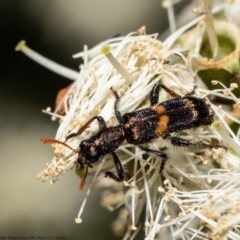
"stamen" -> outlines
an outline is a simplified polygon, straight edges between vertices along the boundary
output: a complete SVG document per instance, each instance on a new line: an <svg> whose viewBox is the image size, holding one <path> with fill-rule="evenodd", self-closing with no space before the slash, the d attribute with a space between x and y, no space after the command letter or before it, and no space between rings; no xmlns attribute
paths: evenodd
<svg viewBox="0 0 240 240"><path fill-rule="evenodd" d="M134 82L135 78L120 64L116 58L112 55L110 46L108 45L103 45L101 49L101 53L104 54L109 61L112 65L122 77L131 83Z"/></svg>
<svg viewBox="0 0 240 240"><path fill-rule="evenodd" d="M21 51L26 55L41 65L62 76L72 80L74 81L78 79L79 73L75 71L65 67L50 60L42 56L28 47L26 46L26 42L23 40L19 42L15 48L16 51Z"/></svg>

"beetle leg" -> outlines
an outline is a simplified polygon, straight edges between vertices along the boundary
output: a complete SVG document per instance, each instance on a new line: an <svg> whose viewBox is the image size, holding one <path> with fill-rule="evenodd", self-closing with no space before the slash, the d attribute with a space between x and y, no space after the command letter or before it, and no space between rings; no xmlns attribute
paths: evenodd
<svg viewBox="0 0 240 240"><path fill-rule="evenodd" d="M156 84L153 88L152 91L153 91L156 85L158 85L166 91L170 95L175 98L181 98L181 96L165 86L166 85L160 84ZM194 84L192 91L187 93L185 96L191 96L195 94L195 91L197 87L196 82L196 78ZM154 105L158 103L155 99L155 104L151 104Z"/></svg>
<svg viewBox="0 0 240 240"><path fill-rule="evenodd" d="M172 145L180 147L197 147L212 148L216 148L214 149L220 148L224 148L226 150L228 149L224 146L219 144L208 144L201 141L191 141L176 137L170 136L172 135L168 135L163 138L170 141Z"/></svg>
<svg viewBox="0 0 240 240"><path fill-rule="evenodd" d="M160 86L162 88L169 94L173 97L176 98L181 98L181 96L176 93L165 86L166 85L160 84L155 84L152 89L150 95L150 102L151 106L157 105L159 100L159 90Z"/></svg>
<svg viewBox="0 0 240 240"><path fill-rule="evenodd" d="M65 142L69 139L73 137L75 137L82 134L83 131L96 119L98 121L100 130L102 130L106 128L106 123L104 119L100 116L96 116L91 119L81 127L80 128L76 133L72 133L67 136L65 140Z"/></svg>
<svg viewBox="0 0 240 240"><path fill-rule="evenodd" d="M116 175L112 172L111 171L107 171L105 174L105 177L109 177L116 181L120 182L124 180L124 170L122 165L118 157L115 152L112 152L111 154L113 158L114 163L117 173L117 175Z"/></svg>
<svg viewBox="0 0 240 240"><path fill-rule="evenodd" d="M165 86L166 85L160 84L159 84L161 88L162 88L170 95L175 98L181 98L181 96L170 89Z"/></svg>
<svg viewBox="0 0 240 240"><path fill-rule="evenodd" d="M152 89L150 95L150 102L151 106L157 105L159 100L159 90L160 86L159 84L155 84Z"/></svg>
<svg viewBox="0 0 240 240"><path fill-rule="evenodd" d="M154 150L140 146L138 146L138 147L146 152L154 155L161 158L162 160L160 167L159 173L161 173L164 169L165 164L168 158L166 154L160 151Z"/></svg>
<svg viewBox="0 0 240 240"><path fill-rule="evenodd" d="M113 93L114 94L116 99L114 107L115 114L119 123L122 124L124 123L123 118L121 114L117 109L118 101L119 103L120 98L117 92L111 87L112 88L110 88Z"/></svg>

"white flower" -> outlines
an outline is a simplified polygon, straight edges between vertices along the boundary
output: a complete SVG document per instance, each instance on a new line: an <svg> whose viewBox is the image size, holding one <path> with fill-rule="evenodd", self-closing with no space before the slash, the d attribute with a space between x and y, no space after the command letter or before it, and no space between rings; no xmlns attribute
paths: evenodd
<svg viewBox="0 0 240 240"><path fill-rule="evenodd" d="M240 124L239 119L226 109L213 104L208 97L215 96L233 100L236 108L240 108L240 100L231 92L237 85L225 86L220 82L216 80L211 84L218 84L219 89L212 91L199 87L195 90L195 97L207 98L215 115L216 121L210 126L184 131L184 138L190 140L204 139L207 143L215 139L228 148L227 152L223 149L180 149L173 147L167 142L160 138L148 145L157 150L164 148L169 158L162 174L159 174L160 159L151 155L145 156L143 150L125 143L118 149L117 153L122 163L131 173L131 178L121 184L104 178L104 169L108 168L115 169L111 159L101 161L92 172L93 176L90 185L86 184L87 191L75 223L81 223L81 215L93 185L96 183L99 188L111 187L112 191L103 197L102 205L111 210L124 206L113 226L121 232L125 226L127 230L124 240L129 236L134 236L141 226L139 220L141 213L145 210L145 231L146 239L170 239L174 238L187 239L239 239L240 223L240 130L235 134L228 125L228 120ZM84 51L73 56L83 58L84 62L79 73L71 70L60 68L61 73L76 81L72 85L54 113L46 111L61 122L56 135L58 141L64 142L67 135L75 132L90 119L97 115L102 116L109 126L117 125L114 109L115 98L109 88L113 87L121 97L119 105L119 110L122 114L140 109L149 107L148 97L153 85L159 81L182 96L191 91L194 87L196 75L193 62L197 60L190 53L186 58L184 49L176 48L170 48L177 38L190 27L201 19L200 17L192 22L175 32L164 42L157 41L157 34L145 35L145 28L141 28L139 32L133 32L124 37L110 39L89 50L85 47ZM72 149L58 142L53 143L55 156L43 171L37 177L44 182L48 179L53 183L64 173L76 165L79 142L90 137L98 131L98 124L94 122L80 136L69 139L67 143ZM161 90L159 103L170 98L169 94ZM17 49L28 53L33 51L22 45ZM61 115L57 112L64 105L65 116ZM168 63L175 56L180 58L173 64ZM129 222L123 217L130 212ZM100 53L101 47L104 54Z"/></svg>

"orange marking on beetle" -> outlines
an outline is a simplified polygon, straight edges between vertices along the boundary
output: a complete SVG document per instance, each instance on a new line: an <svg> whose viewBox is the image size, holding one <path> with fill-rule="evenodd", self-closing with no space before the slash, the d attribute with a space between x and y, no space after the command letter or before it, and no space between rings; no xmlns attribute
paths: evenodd
<svg viewBox="0 0 240 240"><path fill-rule="evenodd" d="M165 113L166 110L165 107L164 107L161 105L156 105L150 108L154 110L160 115L162 114Z"/></svg>
<svg viewBox="0 0 240 240"><path fill-rule="evenodd" d="M158 136L160 136L168 133L168 126L169 120L169 116L165 115L164 115L160 117L158 123L158 125L155 131L155 134Z"/></svg>

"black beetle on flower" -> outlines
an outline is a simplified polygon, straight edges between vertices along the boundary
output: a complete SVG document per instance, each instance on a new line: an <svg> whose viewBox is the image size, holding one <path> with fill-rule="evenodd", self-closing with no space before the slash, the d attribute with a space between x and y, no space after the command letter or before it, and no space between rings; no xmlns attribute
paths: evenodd
<svg viewBox="0 0 240 240"><path fill-rule="evenodd" d="M116 174L110 171L105 172L105 176L111 178L116 181L120 182L124 180L125 174L122 164L115 152L124 141L137 146L141 149L162 159L160 166L159 174L163 171L167 156L164 152L150 149L143 146L143 144L148 143L160 137L170 142L173 146L186 147L192 146L196 147L219 148L226 148L218 144L209 144L202 141L191 141L170 135L172 133L213 123L214 114L211 108L205 99L191 96L194 91L182 97L162 84L155 84L150 93L150 107L143 109L123 114L118 111L117 106L120 98L116 91L111 88L116 98L114 108L116 117L120 125L112 127L107 127L105 120L100 116L95 116L82 126L78 131L67 136L65 142L63 142L53 139L43 138L40 140L44 143L58 143L68 147L78 153L77 166L80 169L85 169L85 173L80 185L80 189L83 190L89 167L92 168L92 164L99 162L106 154L111 154L113 159L116 170ZM79 150L74 150L65 143L69 139L82 134L91 124L96 119L99 125L99 131L91 137L82 141L79 146ZM174 98L158 104L159 93L160 87Z"/></svg>

